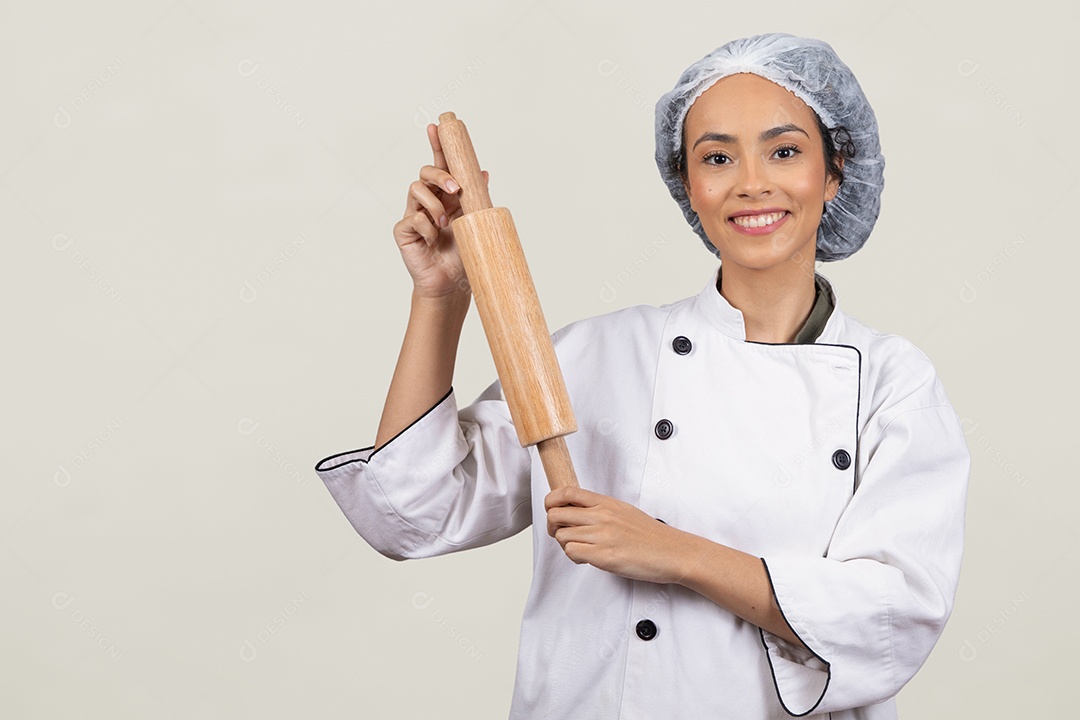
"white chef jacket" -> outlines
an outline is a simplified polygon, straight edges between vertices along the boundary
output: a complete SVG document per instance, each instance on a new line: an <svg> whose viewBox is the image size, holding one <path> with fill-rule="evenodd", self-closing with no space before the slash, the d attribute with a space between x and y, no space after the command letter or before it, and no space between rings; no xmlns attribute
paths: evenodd
<svg viewBox="0 0 1080 720"><path fill-rule="evenodd" d="M552 336L579 428L565 439L582 487L623 500L674 527L761 557L783 616L811 653L759 628L682 585L636 581L569 559L547 531L544 498L550 490L535 447L521 448L498 381L460 411L452 388L437 404L376 452L370 447L324 458L315 470L358 533L381 554L396 559L428 557L491 544L533 525L534 575L522 622L511 720L584 719L829 717L838 720L896 718L895 696L928 657L951 612L960 569L970 457L961 425L930 360L905 338L875 331L842 312L830 285L834 308L815 343L773 344L746 340L743 315L716 290L718 266L699 295L662 306L636 306L565 325Z"/></svg>

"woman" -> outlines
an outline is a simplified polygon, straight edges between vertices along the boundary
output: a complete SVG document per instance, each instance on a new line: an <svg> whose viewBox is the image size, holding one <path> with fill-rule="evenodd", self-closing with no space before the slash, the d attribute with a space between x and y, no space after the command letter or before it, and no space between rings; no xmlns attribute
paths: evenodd
<svg viewBox="0 0 1080 720"><path fill-rule="evenodd" d="M879 333L841 312L829 283L813 265L846 257L863 245L878 215L883 169L874 114L853 75L826 43L779 33L732 41L691 66L657 105L657 162L668 188L705 244L721 261L699 295L660 307L638 306L573 323L552 335L580 429L565 438L583 487L549 491L536 450L520 448L498 382L459 412L451 383L458 336L471 298L448 224L460 212L433 125L427 129L436 160L410 188L407 211L393 232L415 283L410 321L374 446L325 458L315 468L358 532L382 554L398 559L432 556L493 543L533 524L534 578L523 620L511 718L774 717L890 718L896 715L894 696L927 658L951 611L960 567L969 458L962 430L930 360L904 338Z"/></svg>

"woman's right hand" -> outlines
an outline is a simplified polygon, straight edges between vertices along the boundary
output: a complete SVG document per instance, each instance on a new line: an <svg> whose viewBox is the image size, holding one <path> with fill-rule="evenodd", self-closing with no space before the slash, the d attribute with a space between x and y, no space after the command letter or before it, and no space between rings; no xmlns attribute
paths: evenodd
<svg viewBox="0 0 1080 720"><path fill-rule="evenodd" d="M449 223L462 215L459 198L460 187L449 172L437 133L437 125L429 124L426 132L434 154L434 165L422 166L419 179L411 184L408 192L406 210L402 219L395 224L393 234L407 268L414 282L414 294L438 299L457 293L466 294L471 291ZM485 182L489 179L488 172L482 171Z"/></svg>

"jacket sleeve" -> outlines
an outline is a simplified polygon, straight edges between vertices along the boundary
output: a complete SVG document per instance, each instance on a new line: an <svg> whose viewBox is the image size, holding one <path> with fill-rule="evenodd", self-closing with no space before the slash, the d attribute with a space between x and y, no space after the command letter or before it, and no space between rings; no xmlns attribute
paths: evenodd
<svg viewBox="0 0 1080 720"><path fill-rule="evenodd" d="M520 444L497 380L467 407L459 412L453 388L432 408L376 451L371 447L329 456L316 463L315 471L356 531L379 553L396 560L436 556L489 544L518 533L531 524L531 453Z"/></svg>
<svg viewBox="0 0 1080 720"><path fill-rule="evenodd" d="M786 621L811 652L761 629L779 700L790 715L798 716L870 705L895 696L927 659L951 612L960 571L970 457L959 418L948 401L934 405L903 409L872 421L860 442L861 482L837 525L826 557L763 557L776 600ZM935 378L936 396L945 397Z"/></svg>

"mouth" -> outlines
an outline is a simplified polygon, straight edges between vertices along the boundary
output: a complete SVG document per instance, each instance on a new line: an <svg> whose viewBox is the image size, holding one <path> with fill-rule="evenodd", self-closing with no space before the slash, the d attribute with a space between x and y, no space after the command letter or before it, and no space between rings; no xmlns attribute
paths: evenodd
<svg viewBox="0 0 1080 720"><path fill-rule="evenodd" d="M771 233L785 222L790 213L783 210L776 210L755 214L740 214L729 218L729 222L737 232L750 235L761 235Z"/></svg>
<svg viewBox="0 0 1080 720"><path fill-rule="evenodd" d="M743 228L761 228L775 224L781 219L787 215L787 211L780 210L755 214L740 214L730 218L731 222Z"/></svg>

